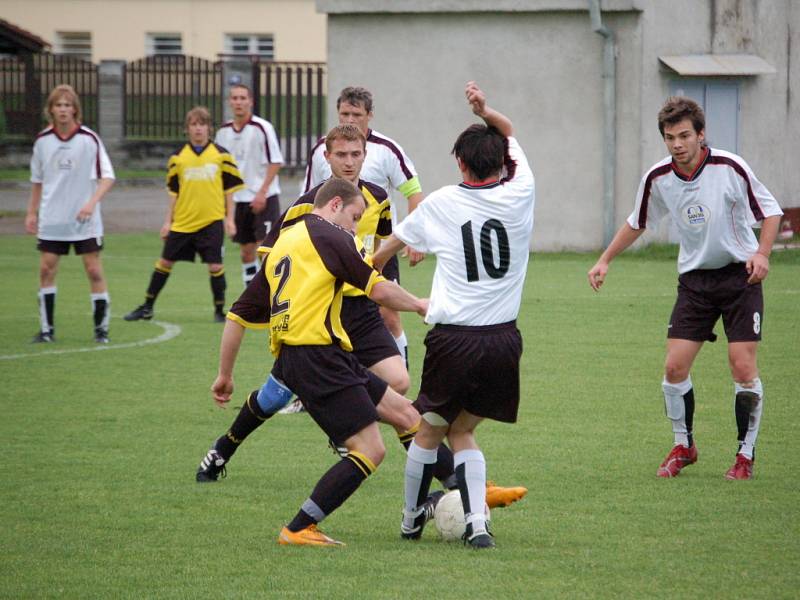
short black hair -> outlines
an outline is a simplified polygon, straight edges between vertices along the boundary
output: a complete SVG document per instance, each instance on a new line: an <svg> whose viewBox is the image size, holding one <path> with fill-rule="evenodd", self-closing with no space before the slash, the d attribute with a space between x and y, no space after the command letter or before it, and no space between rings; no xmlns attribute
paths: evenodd
<svg viewBox="0 0 800 600"><path fill-rule="evenodd" d="M500 173L504 165L506 150L506 138L494 127L474 123L461 133L454 144L452 152L477 179L481 180Z"/></svg>
<svg viewBox="0 0 800 600"><path fill-rule="evenodd" d="M351 183L343 179L332 177L325 182L315 194L314 203L314 208L321 208L328 204L333 198L339 196L342 200L343 206L346 206L359 199L365 202L361 191Z"/></svg>

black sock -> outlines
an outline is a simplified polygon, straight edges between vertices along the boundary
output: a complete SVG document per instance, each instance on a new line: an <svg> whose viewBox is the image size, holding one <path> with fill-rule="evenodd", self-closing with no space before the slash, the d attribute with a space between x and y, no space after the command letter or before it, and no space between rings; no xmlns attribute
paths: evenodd
<svg viewBox="0 0 800 600"><path fill-rule="evenodd" d="M105 319L108 303L105 299L93 299L94 308L93 317L95 329L103 325Z"/></svg>
<svg viewBox="0 0 800 600"><path fill-rule="evenodd" d="M166 283L170 274L170 270L164 270L158 267L156 267L152 273L150 282L146 292L145 305L152 308L156 299Z"/></svg>
<svg viewBox="0 0 800 600"><path fill-rule="evenodd" d="M433 475L436 479L440 481L445 488L450 489L456 489L457 485L454 470L454 462L452 450L442 442L437 449L437 461L434 466Z"/></svg>
<svg viewBox="0 0 800 600"><path fill-rule="evenodd" d="M225 299L226 281L224 272L224 268L210 274L210 284L212 292L215 309L215 312L222 313Z"/></svg>
<svg viewBox="0 0 800 600"><path fill-rule="evenodd" d="M691 448L693 444L693 418L695 407L693 388L683 395L685 410L685 422L687 430L687 437L688 447Z"/></svg>
<svg viewBox="0 0 800 600"><path fill-rule="evenodd" d="M351 452L328 470L320 479L316 485L310 497L287 527L290 531L297 532L312 524L317 523L330 514L355 492L360 485L376 468L368 459L359 453Z"/></svg>
<svg viewBox="0 0 800 600"><path fill-rule="evenodd" d="M219 438L215 444L215 448L223 459L228 461L238 448L243 441L272 415L264 412L260 407L255 399L256 392L250 394L233 423L225 435Z"/></svg>
<svg viewBox="0 0 800 600"><path fill-rule="evenodd" d="M48 288L54 290L50 292L44 292L40 289L39 298L40 306L43 305L47 322L47 331L52 334L54 330L54 311L56 295L55 288Z"/></svg>

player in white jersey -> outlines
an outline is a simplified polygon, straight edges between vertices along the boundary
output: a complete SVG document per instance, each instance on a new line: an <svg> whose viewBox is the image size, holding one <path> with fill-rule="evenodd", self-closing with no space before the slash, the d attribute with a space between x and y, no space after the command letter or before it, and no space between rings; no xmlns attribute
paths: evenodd
<svg viewBox="0 0 800 600"><path fill-rule="evenodd" d="M604 282L611 260L640 237L646 228L654 228L663 216L670 215L680 234L678 296L669 322L665 374L662 384L667 416L671 421L675 445L657 470L658 477L675 477L684 467L697 462L698 454L692 433L695 399L690 373L692 365L704 342L716 340L713 327L721 315L728 340L729 365L734 382L734 408L738 432L738 447L734 464L726 473L727 479L751 479L753 470L754 448L762 415L764 396L756 361L763 317L763 296L761 283L769 272L769 258L782 213L775 199L740 156L705 146L705 114L694 101L683 97L671 97L658 115L659 128L670 155L649 169L640 183L634 210L588 274L590 286L597 291ZM760 221L762 225L759 239L754 235L751 226Z"/></svg>
<svg viewBox="0 0 800 600"><path fill-rule="evenodd" d="M94 338L97 343L108 343L108 332L110 301L99 252L103 244L103 227L99 203L114 184L114 171L103 144L97 134L81 124L80 99L70 85L58 85L48 97L46 113L51 125L39 134L34 144L31 162L31 176L32 188L25 222L27 233L37 234L40 254L40 285L39 294L40 329L32 342L52 342L54 338L54 313L56 293L56 278L60 257L69 253L70 246L74 246L76 254L81 256L90 285L90 296L93 310Z"/></svg>
<svg viewBox="0 0 800 600"><path fill-rule="evenodd" d="M279 195L280 191L278 174L284 161L275 130L271 123L253 114L253 100L251 91L246 85L236 84L231 87L228 100L234 119L222 125L216 133L215 143L227 149L234 157L245 182L245 188L234 193L236 227L238 231L232 240L240 244L240 253L242 264L242 275L245 287L258 271L256 248L280 217Z"/></svg>
<svg viewBox="0 0 800 600"><path fill-rule="evenodd" d="M423 416L418 434L408 450L405 474L405 504L400 536L409 539L419 538L424 521L423 503L426 498L439 443L447 436L454 455L455 471L467 521L465 540L472 548L492 548L495 542L487 529L484 510L486 473L485 459L476 442L473 431L484 418L512 423L516 421L519 401L519 363L523 344L516 322L528 262L530 237L533 229L534 179L525 155L514 137L511 120L488 106L484 94L473 81L466 86L466 97L473 110L487 125L472 125L459 136L453 149L464 182L434 191L401 223L373 257L377 267L404 245L435 254L437 259L426 321L434 326L425 339L426 349L420 391L416 404Z"/></svg>
<svg viewBox="0 0 800 600"><path fill-rule="evenodd" d="M412 161L395 141L369 128L369 124L373 116L373 98L370 91L362 87L345 87L337 98L337 109L339 124L352 124L358 127L367 140L366 158L361 173L362 180L379 185L390 195L393 189L402 193L407 200L409 213L413 211L423 198L420 182ZM301 192L306 193L332 176L330 167L324 156L325 142L324 136L311 151ZM398 312L381 307L381 312L387 325L407 363L407 341ZM395 257L384 269L383 275L391 280L399 281L399 265ZM423 253L409 249L409 259L412 266L425 258ZM391 208L393 223L397 223L396 207L392 203Z"/></svg>

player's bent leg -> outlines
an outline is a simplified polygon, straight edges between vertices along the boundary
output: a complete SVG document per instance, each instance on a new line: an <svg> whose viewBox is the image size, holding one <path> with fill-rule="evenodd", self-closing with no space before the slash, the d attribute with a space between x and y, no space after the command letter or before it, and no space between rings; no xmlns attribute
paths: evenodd
<svg viewBox="0 0 800 600"><path fill-rule="evenodd" d="M410 378L403 359L401 356L395 355L386 358L370 366L369 370L376 374L382 379L387 382L390 387L400 395L405 395L410 386Z"/></svg>
<svg viewBox="0 0 800 600"><path fill-rule="evenodd" d="M226 477L226 466L238 448L250 434L276 413L275 407L280 407L282 402L287 402L286 397L287 392L291 398L291 391L271 376L260 390L251 392L231 426L226 433L217 440L201 462L196 474L196 480L201 483L217 481L221 476Z"/></svg>
<svg viewBox="0 0 800 600"><path fill-rule="evenodd" d="M447 423L436 427L427 421L421 420L417 437L409 444L404 475L404 506L401 527L401 538L415 540L420 538L426 523L432 518L436 504L443 494L442 491L429 496L430 486L439 454L439 448L447 430Z"/></svg>
<svg viewBox="0 0 800 600"><path fill-rule="evenodd" d="M389 424L399 431L407 431L416 427L420 419L419 414L408 399L394 391L391 387L387 387L385 392L376 406L377 411L381 421Z"/></svg>
<svg viewBox="0 0 800 600"><path fill-rule="evenodd" d="M688 378L694 361L697 355L702 348L703 342L681 339L671 338L667 340L667 350L665 362L665 380L671 383L676 383L684 381Z"/></svg>
<svg viewBox="0 0 800 600"><path fill-rule="evenodd" d="M348 454L326 472L318 482L309 498L305 501L293 520L281 530L279 537L279 545L341 546L343 544L321 533L316 526L352 495L365 479L375 471L385 455L385 448L377 424L373 422L343 442L348 449Z"/></svg>

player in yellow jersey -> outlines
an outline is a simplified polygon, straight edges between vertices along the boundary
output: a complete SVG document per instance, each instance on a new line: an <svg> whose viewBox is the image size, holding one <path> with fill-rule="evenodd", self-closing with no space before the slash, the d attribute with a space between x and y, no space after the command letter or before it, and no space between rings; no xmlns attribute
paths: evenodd
<svg viewBox="0 0 800 600"><path fill-rule="evenodd" d="M222 255L225 231L231 236L236 233L232 194L245 186L234 159L226 149L211 142L211 117L206 107L195 107L187 113L185 124L189 140L181 149L170 157L166 182L170 198L169 208L161 232L161 237L165 241L161 257L157 260L145 297L145 302L123 317L127 321L152 319L154 302L165 285L175 261L194 261L197 253L208 266L214 306L214 319L219 322L225 321L223 308L226 285Z"/></svg>
<svg viewBox="0 0 800 600"><path fill-rule="evenodd" d="M362 366L353 355L351 341L342 324L341 313L343 286L349 284L363 291L373 300L396 310L415 312L424 317L428 301L415 297L393 282L387 281L365 260L358 248L353 234L366 206L363 196L351 183L334 177L317 191L313 210L280 236L258 274L230 310L221 342L219 372L212 388L215 400L223 404L229 401L233 390L233 367L246 327L269 327L271 351L275 358L272 374L299 394L309 414L333 441L347 448L347 454L324 474L292 521L280 531L279 543L283 545L339 546L343 544L319 532L317 524L342 504L378 466L384 457L385 450L377 422L379 418L411 430L420 418L408 400L393 390L382 380Z"/></svg>

